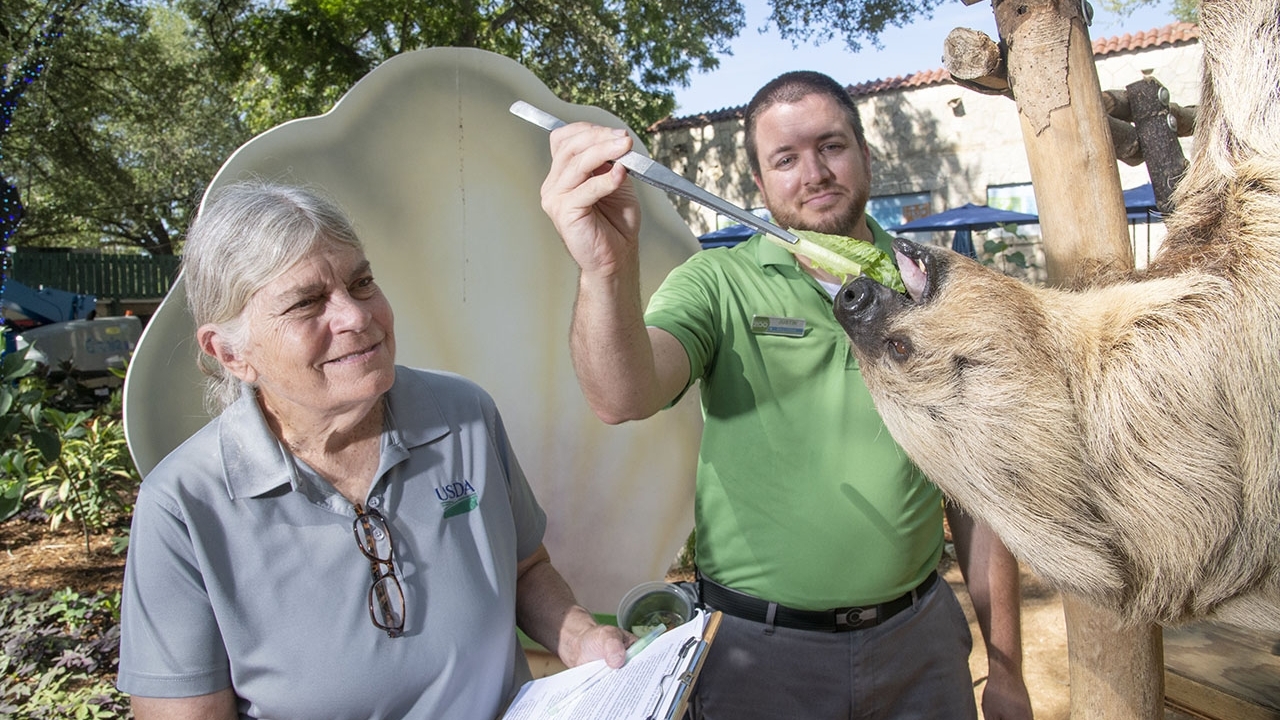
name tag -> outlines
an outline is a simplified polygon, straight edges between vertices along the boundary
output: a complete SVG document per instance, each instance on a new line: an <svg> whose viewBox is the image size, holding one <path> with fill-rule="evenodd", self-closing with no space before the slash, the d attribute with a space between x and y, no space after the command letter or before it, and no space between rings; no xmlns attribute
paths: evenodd
<svg viewBox="0 0 1280 720"><path fill-rule="evenodd" d="M774 335L794 337L802 337L805 331L806 321L802 318L794 318L770 316L754 315L751 322L751 333L759 335Z"/></svg>

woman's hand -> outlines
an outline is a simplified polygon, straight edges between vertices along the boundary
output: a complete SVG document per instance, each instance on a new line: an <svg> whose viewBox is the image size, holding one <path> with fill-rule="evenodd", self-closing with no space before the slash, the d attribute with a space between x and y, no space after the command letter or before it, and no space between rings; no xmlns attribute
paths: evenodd
<svg viewBox="0 0 1280 720"><path fill-rule="evenodd" d="M597 624L585 609L575 608L586 618L566 618L566 625L561 634L560 658L567 666L572 667L603 658L609 667L618 668L625 664L626 648L638 640L635 636L615 626Z"/></svg>
<svg viewBox="0 0 1280 720"><path fill-rule="evenodd" d="M520 562L517 568L517 591L516 604L517 624L531 638L558 656L566 666L573 667L602 658L611 667L621 667L625 662L625 648L636 640L635 636L614 626L600 625L589 611L577 603L568 585L552 565L545 546L539 546L534 553Z"/></svg>

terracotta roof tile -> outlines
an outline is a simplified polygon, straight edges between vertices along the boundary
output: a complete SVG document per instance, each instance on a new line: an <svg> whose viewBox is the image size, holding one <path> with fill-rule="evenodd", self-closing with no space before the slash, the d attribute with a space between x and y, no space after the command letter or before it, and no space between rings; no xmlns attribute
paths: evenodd
<svg viewBox="0 0 1280 720"><path fill-rule="evenodd" d="M888 91L919 87L951 82L949 73L943 68L932 69L890 79L884 79L866 82L851 86L848 89L854 98Z"/></svg>
<svg viewBox="0 0 1280 720"><path fill-rule="evenodd" d="M1148 31L1098 39L1093 42L1094 57L1099 57L1157 47L1178 45L1199 41L1199 25L1178 22ZM894 91L942 84L951 82L949 74L943 67L891 78L868 81L846 87L854 98ZM687 116L666 118L650 127L650 131L669 130L709 125L723 120L743 118L746 105L741 105Z"/></svg>
<svg viewBox="0 0 1280 720"><path fill-rule="evenodd" d="M1198 41L1199 35L1198 25L1187 23L1176 23L1159 28L1134 34L1126 34L1116 37L1094 40L1093 47L1095 57L1162 46L1175 45Z"/></svg>

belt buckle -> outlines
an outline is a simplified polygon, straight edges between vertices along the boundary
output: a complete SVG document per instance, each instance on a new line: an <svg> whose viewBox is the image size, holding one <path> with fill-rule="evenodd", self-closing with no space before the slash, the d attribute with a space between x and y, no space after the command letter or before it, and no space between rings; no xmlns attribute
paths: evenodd
<svg viewBox="0 0 1280 720"><path fill-rule="evenodd" d="M835 618L835 625L838 627L846 627L852 629L857 629L861 627L874 624L878 615L876 607L852 607L836 613Z"/></svg>

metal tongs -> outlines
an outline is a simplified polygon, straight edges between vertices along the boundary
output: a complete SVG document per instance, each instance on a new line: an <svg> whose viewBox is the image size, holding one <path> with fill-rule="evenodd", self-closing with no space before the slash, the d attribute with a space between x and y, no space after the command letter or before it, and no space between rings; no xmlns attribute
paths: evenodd
<svg viewBox="0 0 1280 720"><path fill-rule="evenodd" d="M775 236L792 245L799 241L798 236L731 203L706 191L662 165L647 157L631 151L616 160L637 179L666 191L683 197L710 208L758 231ZM517 101L509 107L511 113L550 132L566 123L562 120L524 101Z"/></svg>

